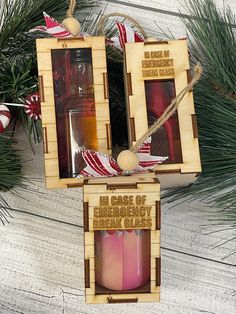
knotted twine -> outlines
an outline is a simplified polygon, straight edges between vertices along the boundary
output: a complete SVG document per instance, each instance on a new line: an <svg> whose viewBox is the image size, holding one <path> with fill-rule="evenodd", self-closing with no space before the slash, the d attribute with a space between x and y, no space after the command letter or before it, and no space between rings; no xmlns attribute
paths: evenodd
<svg viewBox="0 0 236 314"><path fill-rule="evenodd" d="M147 38L147 34L146 33L139 23L136 20L129 16L123 13L118 13L114 12L116 13L110 13L103 16L102 16L98 22L96 29L97 29L98 33L105 34L105 27L107 20L111 17L122 17L126 20L127 20L134 25L138 29L145 39Z"/></svg>
<svg viewBox="0 0 236 314"><path fill-rule="evenodd" d="M66 12L67 17L73 17L74 10L76 5L76 0L70 0L69 9L68 7L67 14Z"/></svg>

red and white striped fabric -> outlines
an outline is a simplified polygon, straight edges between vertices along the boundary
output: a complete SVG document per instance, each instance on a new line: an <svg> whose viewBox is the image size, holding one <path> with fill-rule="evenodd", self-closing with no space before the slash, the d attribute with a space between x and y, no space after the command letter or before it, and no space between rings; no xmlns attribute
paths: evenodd
<svg viewBox="0 0 236 314"><path fill-rule="evenodd" d="M160 164L169 158L166 156L155 156L150 154L151 144L151 135L139 148L137 152L137 155L139 159L139 164L137 168L137 171L142 171L154 168L157 164Z"/></svg>
<svg viewBox="0 0 236 314"><path fill-rule="evenodd" d="M110 156L102 153L84 149L83 151L82 149L82 156L86 164L86 166L80 173L79 177L83 176L84 177L89 177L87 176L96 177L108 177L117 176L122 173L122 171L119 167L116 161Z"/></svg>
<svg viewBox="0 0 236 314"><path fill-rule="evenodd" d="M81 151L82 156L87 166L79 173L78 177L109 177L121 175L123 171L119 167L117 163L111 156L98 152L87 150L83 148ZM150 155L151 137L145 141L145 142L139 149L137 153L140 162L137 168L132 172L135 173L146 171L153 168L158 164L160 164L169 158L166 156L154 156Z"/></svg>
<svg viewBox="0 0 236 314"><path fill-rule="evenodd" d="M134 30L134 29L127 25L123 23L118 22L117 21L116 26L118 30L118 37L115 37L111 38L111 42L115 47L119 49L123 49L125 45L125 43L132 42L143 42L144 40L144 38L135 31Z"/></svg>
<svg viewBox="0 0 236 314"><path fill-rule="evenodd" d="M0 105L0 133L3 133L8 125L9 125L11 119L11 115L9 110L7 106L3 105Z"/></svg>
<svg viewBox="0 0 236 314"><path fill-rule="evenodd" d="M30 32L36 31L40 31L45 32L54 37L59 38L64 38L73 36L71 34L71 33L66 30L63 25L58 22L53 18L48 15L47 13L43 12L44 17L46 25L47 26L38 26L30 30Z"/></svg>

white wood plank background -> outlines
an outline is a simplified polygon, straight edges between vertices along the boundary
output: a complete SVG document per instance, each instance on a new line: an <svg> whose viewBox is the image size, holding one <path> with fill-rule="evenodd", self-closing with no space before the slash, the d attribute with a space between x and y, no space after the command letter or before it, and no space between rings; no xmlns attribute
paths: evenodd
<svg viewBox="0 0 236 314"><path fill-rule="evenodd" d="M36 155L34 156L27 145L24 135L19 133L20 148L25 161L25 173L31 182L26 189L17 189L13 192L2 194L14 209L12 213L13 217L9 225L0 226L0 314L17 313L29 314L34 313L49 314L112 313L139 313L190 314L200 313L231 314L236 312L236 230L231 230L225 226L216 226L208 219L214 217L215 209L210 209L199 203L166 204L162 205L162 280L161 303L143 304L91 305L85 305L84 301L83 278L83 241L82 218L82 198L81 189L59 190L44 190L44 171L42 145L35 146ZM185 34L184 28L178 17L148 10L140 10L129 5L137 4L177 13L181 5L174 0L167 3L163 0L157 1L134 1L128 0L126 6L109 1L102 1L108 3L106 9L108 13L116 11L125 12L144 22L147 28L151 29L153 20L162 21L162 25L168 24L175 34L181 37ZM236 9L236 2L232 0L226 2ZM217 5L221 6L223 1L217 0Z"/></svg>

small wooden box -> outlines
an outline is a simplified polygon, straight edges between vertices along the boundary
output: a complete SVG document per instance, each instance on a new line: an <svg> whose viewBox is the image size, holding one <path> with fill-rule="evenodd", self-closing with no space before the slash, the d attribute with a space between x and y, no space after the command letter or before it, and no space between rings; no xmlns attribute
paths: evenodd
<svg viewBox="0 0 236 314"><path fill-rule="evenodd" d="M82 146L102 152L107 153L111 153L111 139L108 94L107 71L105 44L105 40L103 36L92 37L88 36L81 39L76 38L68 39L45 38L36 40L41 103L43 129L44 135L44 149L46 182L47 188L62 188L78 186L82 186L83 179L77 179L76 177L83 167L83 160L80 155Z"/></svg>
<svg viewBox="0 0 236 314"><path fill-rule="evenodd" d="M92 179L85 180L83 190L84 231L85 281L85 293L86 303L119 303L142 302L160 302L160 190L160 186L159 182L153 173L146 173L146 174L123 177ZM120 251L122 255L123 271L131 272L138 263L134 258L135 263L130 265L135 255L128 256L131 252L135 253L134 245L126 244L130 241L145 241L137 243L141 243L140 256L144 256L144 250L147 250L146 260L146 264L141 264L138 272L143 273L146 281L142 285L132 289L127 289L111 288L101 284L101 279L114 286L120 275L124 279L124 274L118 273L120 269L119 263ZM97 237L104 233L104 239L101 241L110 241L108 237L117 236L114 241L127 241L122 243L122 247L116 242L110 242L106 248ZM104 258L108 258L107 262ZM142 238L137 238L141 235Z"/></svg>
<svg viewBox="0 0 236 314"><path fill-rule="evenodd" d="M175 40L164 42L153 41L138 43L127 43L125 46L125 82L128 122L129 144L133 145L144 133L161 115L168 106L173 98L188 84L191 78L187 44L187 40ZM179 106L177 113L172 116L156 133L152 135L152 140L151 155L169 156L168 160L155 168L157 174L163 188L173 186L191 183L196 179L196 175L201 172L201 167L197 127L192 90L184 98Z"/></svg>

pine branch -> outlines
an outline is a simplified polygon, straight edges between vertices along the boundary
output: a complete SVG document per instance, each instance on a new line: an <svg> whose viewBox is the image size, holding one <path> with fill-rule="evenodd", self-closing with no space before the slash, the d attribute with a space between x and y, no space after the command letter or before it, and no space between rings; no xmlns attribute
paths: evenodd
<svg viewBox="0 0 236 314"><path fill-rule="evenodd" d="M34 27L45 23L43 16L43 10L60 21L64 19L66 14L66 10L68 7L68 1L64 0L59 1L55 0L5 0L1 5L0 14L0 66L1 70L0 75L0 100L16 103L21 103L25 96L37 90L37 70L36 55L35 38L44 37L48 35L37 33L28 33L28 31ZM39 121L34 121L27 116L22 108L10 108L14 117L21 122L25 130L30 141L33 134L36 142L41 141L41 125ZM78 2L80 11L83 12L83 9L93 6L98 2L91 0L79 0Z"/></svg>
<svg viewBox="0 0 236 314"><path fill-rule="evenodd" d="M236 40L232 25L236 20L228 7L221 12L217 10L213 0L190 0L186 6L192 18L183 19L190 35L190 50L193 63L200 61L204 69L204 76L194 89L195 107L198 121L200 148L203 171L196 183L184 188L177 188L167 191L165 196L168 201L172 201L182 197L186 197L190 200L203 198L209 204L224 209L223 214L216 220L236 226L236 134L235 130L236 114L236 101L235 97L236 87L235 83L236 79L235 61L236 59Z"/></svg>
<svg viewBox="0 0 236 314"><path fill-rule="evenodd" d="M18 153L14 148L15 141L14 143L14 141L10 135L6 135L0 134L0 191L5 191L10 189L17 185L21 185L22 183L23 177L21 173L22 163L21 164L21 159Z"/></svg>

